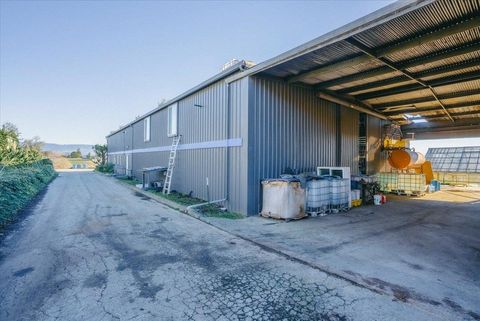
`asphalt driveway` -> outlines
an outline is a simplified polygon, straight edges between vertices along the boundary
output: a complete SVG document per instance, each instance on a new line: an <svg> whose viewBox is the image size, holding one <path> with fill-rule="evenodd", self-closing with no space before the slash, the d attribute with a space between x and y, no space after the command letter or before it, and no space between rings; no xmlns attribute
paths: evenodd
<svg viewBox="0 0 480 321"><path fill-rule="evenodd" d="M143 195L136 193L110 178L88 172L62 173L19 223L14 225L1 242L0 253L0 320L210 320L452 320L465 317L449 311L422 309L412 303L407 303L321 271L263 248L164 206Z"/></svg>

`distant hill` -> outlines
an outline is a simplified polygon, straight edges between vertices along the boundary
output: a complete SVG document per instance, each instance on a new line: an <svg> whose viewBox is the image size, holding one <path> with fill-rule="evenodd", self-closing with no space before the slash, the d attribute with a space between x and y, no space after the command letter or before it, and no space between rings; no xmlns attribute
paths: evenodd
<svg viewBox="0 0 480 321"><path fill-rule="evenodd" d="M68 153L68 154L79 149L81 150L82 155L86 155L89 153L93 153L92 149L92 145L82 144L63 144L45 143L43 146L43 151L50 151L59 153L64 154Z"/></svg>

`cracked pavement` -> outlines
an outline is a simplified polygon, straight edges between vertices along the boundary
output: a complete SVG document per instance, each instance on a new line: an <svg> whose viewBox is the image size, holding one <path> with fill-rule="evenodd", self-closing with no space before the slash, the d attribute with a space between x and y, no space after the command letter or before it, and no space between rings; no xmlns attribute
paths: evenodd
<svg viewBox="0 0 480 321"><path fill-rule="evenodd" d="M315 320L336 321L359 320L453 320L451 315L439 315L374 292L264 249L162 205L146 197L137 195L129 189L110 178L89 172L64 172L56 179L34 205L23 214L24 218L10 227L0 245L0 320L193 320Z"/></svg>

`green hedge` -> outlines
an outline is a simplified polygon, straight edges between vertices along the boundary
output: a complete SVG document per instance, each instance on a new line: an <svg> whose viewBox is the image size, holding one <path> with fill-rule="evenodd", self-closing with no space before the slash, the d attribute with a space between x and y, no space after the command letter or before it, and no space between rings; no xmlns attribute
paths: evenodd
<svg viewBox="0 0 480 321"><path fill-rule="evenodd" d="M13 220L18 211L25 207L56 175L51 160L44 159L39 161L28 164L24 164L15 166L10 166L0 169L0 228L4 226L12 220Z"/></svg>
<svg viewBox="0 0 480 321"><path fill-rule="evenodd" d="M102 164L100 164L95 167L95 170L104 173L113 173L114 171L114 164L110 163L109 163L101 165Z"/></svg>

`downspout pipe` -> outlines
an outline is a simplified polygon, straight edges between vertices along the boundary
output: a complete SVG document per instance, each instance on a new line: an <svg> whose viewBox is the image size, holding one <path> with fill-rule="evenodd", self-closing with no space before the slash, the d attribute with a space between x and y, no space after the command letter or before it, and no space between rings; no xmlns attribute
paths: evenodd
<svg viewBox="0 0 480 321"><path fill-rule="evenodd" d="M226 124L226 136L227 142L229 138L230 140L230 128L231 106L231 88L230 84L226 83L227 89L227 103ZM226 181L225 192L225 200L229 200L230 178L229 172L230 158L230 152L228 144L225 148L226 158L225 170L226 178L225 176Z"/></svg>

